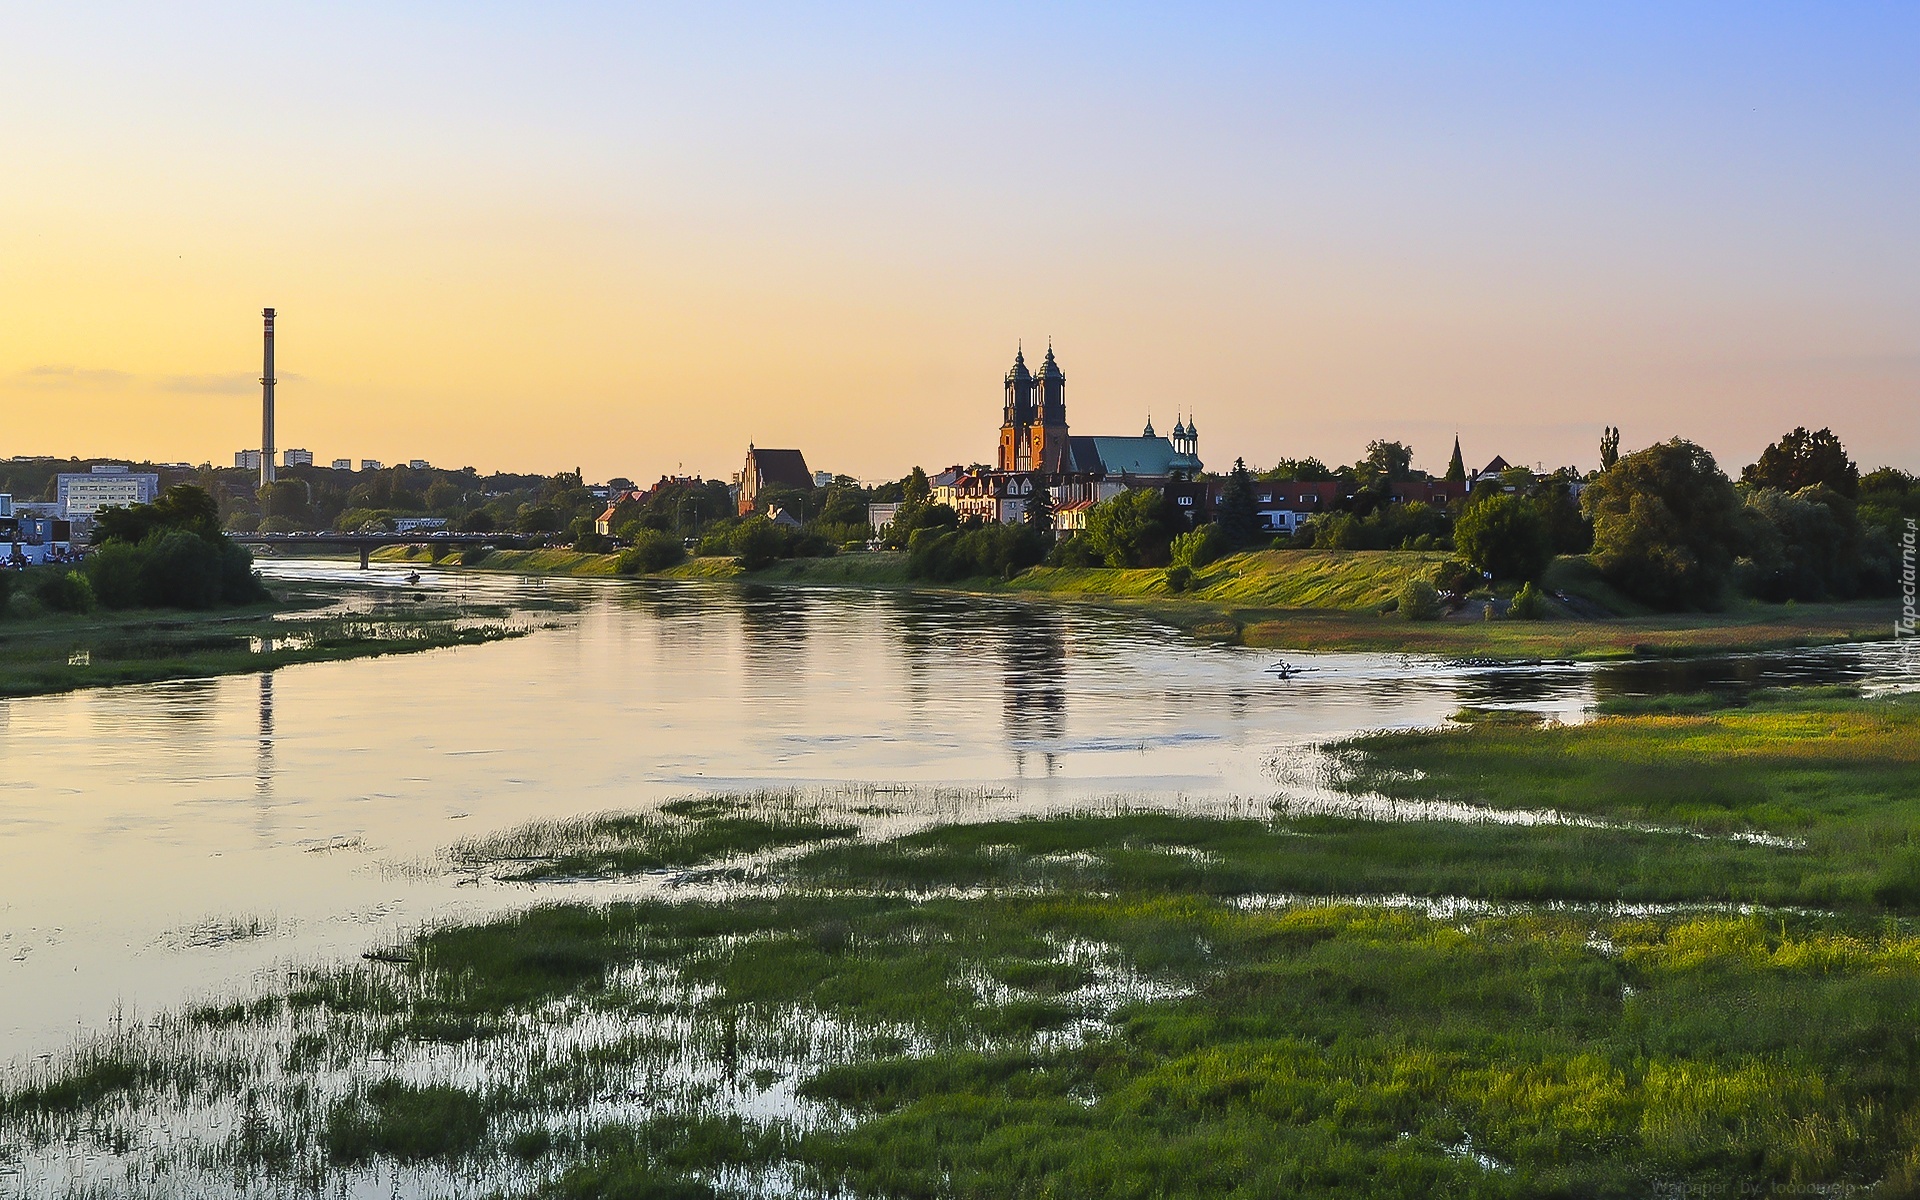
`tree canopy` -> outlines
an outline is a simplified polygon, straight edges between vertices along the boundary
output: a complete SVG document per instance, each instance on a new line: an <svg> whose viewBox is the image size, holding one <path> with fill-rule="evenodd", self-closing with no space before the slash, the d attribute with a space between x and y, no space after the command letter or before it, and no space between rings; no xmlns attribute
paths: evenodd
<svg viewBox="0 0 1920 1200"><path fill-rule="evenodd" d="M1608 580L1630 596L1662 609L1715 608L1722 604L1735 558L1742 544L1742 503L1732 484L1706 449L1677 438L1624 456L1586 487L1582 507L1594 522L1593 560Z"/></svg>
<svg viewBox="0 0 1920 1200"><path fill-rule="evenodd" d="M1823 487L1849 499L1858 495L1859 470L1829 427L1810 432L1805 427L1796 427L1764 450L1757 461L1744 469L1741 482L1752 486L1770 488L1789 493L1810 487Z"/></svg>

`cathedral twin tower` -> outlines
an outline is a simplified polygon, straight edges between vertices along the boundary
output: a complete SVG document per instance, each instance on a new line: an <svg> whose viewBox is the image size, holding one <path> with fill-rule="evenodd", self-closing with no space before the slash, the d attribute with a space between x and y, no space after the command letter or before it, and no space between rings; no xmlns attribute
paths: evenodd
<svg viewBox="0 0 1920 1200"><path fill-rule="evenodd" d="M1068 429L1064 397L1065 378L1049 347L1038 376L1031 373L1024 361L1023 350L1017 350L1015 362L1005 376L1005 398L997 464L999 471L1062 473L1066 468Z"/></svg>
<svg viewBox="0 0 1920 1200"><path fill-rule="evenodd" d="M1064 393L1066 380L1050 345L1037 375L1028 369L1022 349L1017 349L1016 358L1004 378L1004 405L996 467L1001 472L1038 472L1054 476L1090 469L1090 465L1076 462L1069 436ZM1174 455L1192 459L1197 470L1197 428L1177 421L1170 443ZM1156 436L1149 419L1142 438L1151 439Z"/></svg>

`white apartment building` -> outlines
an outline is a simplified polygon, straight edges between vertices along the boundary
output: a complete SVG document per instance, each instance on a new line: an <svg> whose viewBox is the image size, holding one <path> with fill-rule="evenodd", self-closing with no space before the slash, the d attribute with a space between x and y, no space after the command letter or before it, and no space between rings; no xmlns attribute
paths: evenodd
<svg viewBox="0 0 1920 1200"><path fill-rule="evenodd" d="M63 473L57 475L57 510L62 518L89 520L102 508L123 507L153 502L159 494L159 475L151 473L132 473L125 466L96 465L87 474Z"/></svg>
<svg viewBox="0 0 1920 1200"><path fill-rule="evenodd" d="M311 466L314 461L314 455L310 450L289 448L283 452L283 465L287 467L304 466Z"/></svg>

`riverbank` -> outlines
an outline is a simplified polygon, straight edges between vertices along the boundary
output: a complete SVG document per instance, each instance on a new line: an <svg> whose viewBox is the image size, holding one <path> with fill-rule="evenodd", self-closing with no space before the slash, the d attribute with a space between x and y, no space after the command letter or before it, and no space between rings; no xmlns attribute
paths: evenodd
<svg viewBox="0 0 1920 1200"><path fill-rule="evenodd" d="M450 605L425 593L390 589L375 594L348 584L274 580L275 600L268 604L202 611L144 609L73 614L49 613L0 621L0 697L43 695L87 688L266 671L297 664L368 657L490 642L527 632L532 627L505 605Z"/></svg>
<svg viewBox="0 0 1920 1200"><path fill-rule="evenodd" d="M978 579L934 586L910 579L902 552L856 552L825 558L784 560L750 574L725 557L693 558L653 577L864 589L917 589L1112 605L1168 622L1198 638L1278 650L1405 652L1445 657L1514 660L1597 659L1737 653L1890 638L1896 608L1891 601L1775 605L1744 601L1718 613L1658 614L1635 610L1575 569L1561 569L1550 585L1568 590L1574 601L1542 621L1485 619L1477 602L1443 620L1414 623L1386 610L1406 580L1426 577L1447 554L1421 551L1259 551L1229 557L1200 570L1186 592L1171 591L1165 570L1033 568L1009 580ZM468 564L469 569L603 577L616 575L616 556L544 551L493 551ZM375 553L381 562L429 562L431 551L394 548ZM438 559L441 567L462 566L458 555Z"/></svg>
<svg viewBox="0 0 1920 1200"><path fill-rule="evenodd" d="M100 1159L97 1177L167 1195L204 1173L232 1187L568 1198L625 1195L1349 1197L1843 1193L1902 1195L1920 1184L1920 1026L1911 1019L1920 955L1908 780L1920 758L1920 702L1825 693L1686 699L1564 730L1497 722L1347 741L1335 793L1229 819L1132 810L937 826L897 837L845 838L848 815L885 819L872 794L829 812L798 796L708 797L649 813L529 828L451 848L461 869L521 880L676 868L676 884L615 902L584 902L552 882L552 903L494 920L434 927L361 961L124 1029L0 1086L0 1157L30 1189L63 1154Z"/></svg>

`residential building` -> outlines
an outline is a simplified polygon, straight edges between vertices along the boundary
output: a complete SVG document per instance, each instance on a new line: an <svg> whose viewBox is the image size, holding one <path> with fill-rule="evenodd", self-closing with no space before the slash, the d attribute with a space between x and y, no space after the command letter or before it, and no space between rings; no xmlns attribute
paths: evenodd
<svg viewBox="0 0 1920 1200"><path fill-rule="evenodd" d="M776 488L790 488L808 492L813 486L813 477L806 464L803 454L798 449L759 449L750 443L745 463L740 477L737 504L737 514L744 516L756 511L764 493Z"/></svg>
<svg viewBox="0 0 1920 1200"><path fill-rule="evenodd" d="M410 459L408 465L410 470L425 470L430 469L430 464L426 459Z"/></svg>
<svg viewBox="0 0 1920 1200"><path fill-rule="evenodd" d="M1292 534L1313 517L1333 510L1342 496L1342 485L1336 481L1270 481L1254 480L1252 489L1257 523L1263 533ZM1223 477L1208 481L1208 505L1216 514L1226 482Z"/></svg>
<svg viewBox="0 0 1920 1200"><path fill-rule="evenodd" d="M337 458L331 461L331 469L338 471L350 471L354 468L351 458Z"/></svg>
<svg viewBox="0 0 1920 1200"><path fill-rule="evenodd" d="M1443 507L1452 502L1465 497L1470 489L1466 483L1427 479L1399 481L1389 484L1391 501L1399 503L1420 502Z"/></svg>
<svg viewBox="0 0 1920 1200"><path fill-rule="evenodd" d="M235 450L233 457L233 467L253 471L258 471L261 463L261 451L257 449Z"/></svg>
<svg viewBox="0 0 1920 1200"><path fill-rule="evenodd" d="M872 503L868 504L869 524L875 534L883 533L897 518L901 505L898 501L886 503Z"/></svg>
<svg viewBox="0 0 1920 1200"><path fill-rule="evenodd" d="M957 486L960 480L969 474L967 468L956 464L940 471L929 478L930 493L929 498L931 503L953 507L957 500Z"/></svg>
<svg viewBox="0 0 1920 1200"><path fill-rule="evenodd" d="M1481 470L1473 475L1472 483L1489 482L1498 482L1506 471L1511 469L1510 464L1502 456L1497 456Z"/></svg>
<svg viewBox="0 0 1920 1200"><path fill-rule="evenodd" d="M313 466L314 456L310 450L289 448L283 452L283 465L287 467L306 466Z"/></svg>
<svg viewBox="0 0 1920 1200"><path fill-rule="evenodd" d="M0 523L7 531L5 541L0 543L0 556L13 565L25 565L64 561L72 558L73 523L58 514L58 505L51 503L23 502L12 506L12 519Z"/></svg>
<svg viewBox="0 0 1920 1200"><path fill-rule="evenodd" d="M824 488L831 485L834 479L833 473L828 471L814 471L812 476L813 485L817 488Z"/></svg>
<svg viewBox="0 0 1920 1200"><path fill-rule="evenodd" d="M990 523L1014 524L1025 519L1028 505L1035 488L1046 485L1037 473L993 472L972 473L962 476L956 485L953 506L962 520L974 517Z"/></svg>
<svg viewBox="0 0 1920 1200"><path fill-rule="evenodd" d="M384 469L384 464L379 460L367 458L360 459L360 470L364 472L379 471Z"/></svg>
<svg viewBox="0 0 1920 1200"><path fill-rule="evenodd" d="M151 503L157 498L159 490L159 474L130 472L126 466L96 465L87 473L62 473L56 476L58 515L65 519L89 522L100 509L110 507L129 507L135 504Z"/></svg>

